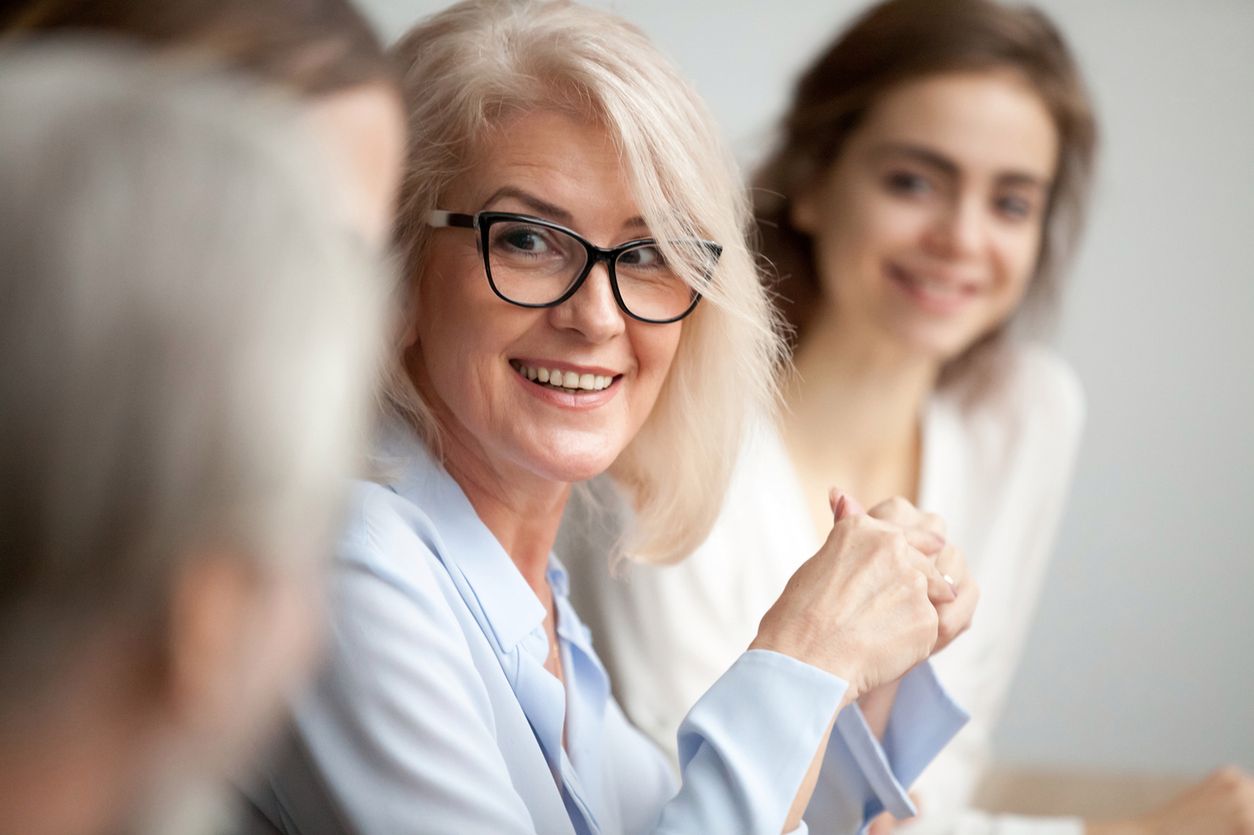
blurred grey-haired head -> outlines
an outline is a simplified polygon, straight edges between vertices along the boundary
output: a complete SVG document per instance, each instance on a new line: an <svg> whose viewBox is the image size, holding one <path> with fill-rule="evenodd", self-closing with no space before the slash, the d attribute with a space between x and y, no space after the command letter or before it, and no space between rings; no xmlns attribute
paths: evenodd
<svg viewBox="0 0 1254 835"><path fill-rule="evenodd" d="M294 107L243 82L184 75L111 50L43 46L0 52L0 384L0 683L0 715L53 678L64 652L102 623L130 623L157 636L173 580L200 552L232 553L264 570L306 559L311 571L336 520L338 500L366 429L383 334L385 282L377 260L340 216L333 179Z"/></svg>

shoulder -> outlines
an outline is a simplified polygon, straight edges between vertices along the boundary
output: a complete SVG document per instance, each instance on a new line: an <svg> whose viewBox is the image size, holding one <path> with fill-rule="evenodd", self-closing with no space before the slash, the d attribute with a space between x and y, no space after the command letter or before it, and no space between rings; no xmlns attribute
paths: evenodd
<svg viewBox="0 0 1254 835"><path fill-rule="evenodd" d="M458 610L460 598L440 558L443 547L438 531L425 510L385 486L371 482L353 482L343 530L335 551L331 578L338 633L370 635L385 623L390 629L413 634L427 632L438 635L459 624Z"/></svg>
<svg viewBox="0 0 1254 835"><path fill-rule="evenodd" d="M414 560L415 556L436 557L442 546L436 525L424 509L384 485L369 481L353 481L350 487L347 509L336 549L337 566L356 566L381 572L404 571L408 566L427 560Z"/></svg>
<svg viewBox="0 0 1254 835"><path fill-rule="evenodd" d="M1081 384L1073 369L1055 352L1044 346L1032 343L1016 343L1006 347L999 355L966 376L951 383L937 395L941 404L959 412L962 424L975 433L1003 436L1007 441L1026 442L1039 439L1043 443L1070 449L1078 443L1085 416L1085 399Z"/></svg>
<svg viewBox="0 0 1254 835"><path fill-rule="evenodd" d="M1020 408L1027 408L1052 423L1078 427L1083 423L1085 409L1085 398L1079 378L1069 364L1053 351L1040 344L1018 344L1008 351L1007 366L1002 384L1005 399L1013 402Z"/></svg>

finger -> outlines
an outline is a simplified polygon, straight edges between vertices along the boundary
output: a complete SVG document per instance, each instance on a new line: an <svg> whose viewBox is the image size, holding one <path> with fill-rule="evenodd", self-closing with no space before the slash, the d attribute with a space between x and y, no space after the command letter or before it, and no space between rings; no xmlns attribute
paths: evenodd
<svg viewBox="0 0 1254 835"><path fill-rule="evenodd" d="M936 568L933 562L929 559L920 555L920 561L917 567L923 573L927 580L928 598L934 605L939 606L953 602L958 597L955 589Z"/></svg>
<svg viewBox="0 0 1254 835"><path fill-rule="evenodd" d="M922 512L917 526L928 530L943 538L947 538L947 524L941 516L935 513L929 512Z"/></svg>
<svg viewBox="0 0 1254 835"><path fill-rule="evenodd" d="M867 513L872 517L903 526L912 527L917 527L922 515L920 511L910 502L901 496L895 496L875 504Z"/></svg>
<svg viewBox="0 0 1254 835"><path fill-rule="evenodd" d="M935 557L934 561L937 568L955 586L961 585L967 577L967 569L964 555L961 550L951 544L947 543Z"/></svg>
<svg viewBox="0 0 1254 835"><path fill-rule="evenodd" d="M939 555L946 546L946 541L934 533L918 528L907 527L900 529L910 545L925 555L931 557Z"/></svg>
<svg viewBox="0 0 1254 835"><path fill-rule="evenodd" d="M966 631L970 626L979 597L979 590L976 584L972 583L958 590L957 597L952 603L942 606L937 610L940 623L941 641L946 644Z"/></svg>

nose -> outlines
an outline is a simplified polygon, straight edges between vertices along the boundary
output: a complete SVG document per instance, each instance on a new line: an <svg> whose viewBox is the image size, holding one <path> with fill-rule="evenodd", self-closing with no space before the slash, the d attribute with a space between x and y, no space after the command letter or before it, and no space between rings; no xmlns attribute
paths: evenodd
<svg viewBox="0 0 1254 835"><path fill-rule="evenodd" d="M607 341L623 332L626 326L625 315L619 307L615 298L606 263L597 263L574 295L561 304L549 309L550 322L557 329L577 332L590 343L599 344Z"/></svg>
<svg viewBox="0 0 1254 835"><path fill-rule="evenodd" d="M928 244L936 254L955 259L977 254L983 246L986 233L986 219L983 205L976 195L959 195L938 211L929 229Z"/></svg>

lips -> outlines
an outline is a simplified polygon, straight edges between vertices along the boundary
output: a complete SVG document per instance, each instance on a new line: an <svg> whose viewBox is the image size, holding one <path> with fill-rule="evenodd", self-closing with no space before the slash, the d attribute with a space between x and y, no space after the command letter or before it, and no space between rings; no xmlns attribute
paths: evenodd
<svg viewBox="0 0 1254 835"><path fill-rule="evenodd" d="M931 271L908 269L893 263L887 263L885 271L890 281L921 307L931 312L942 313L951 313L963 307L981 293L981 286L978 282L947 276Z"/></svg>

